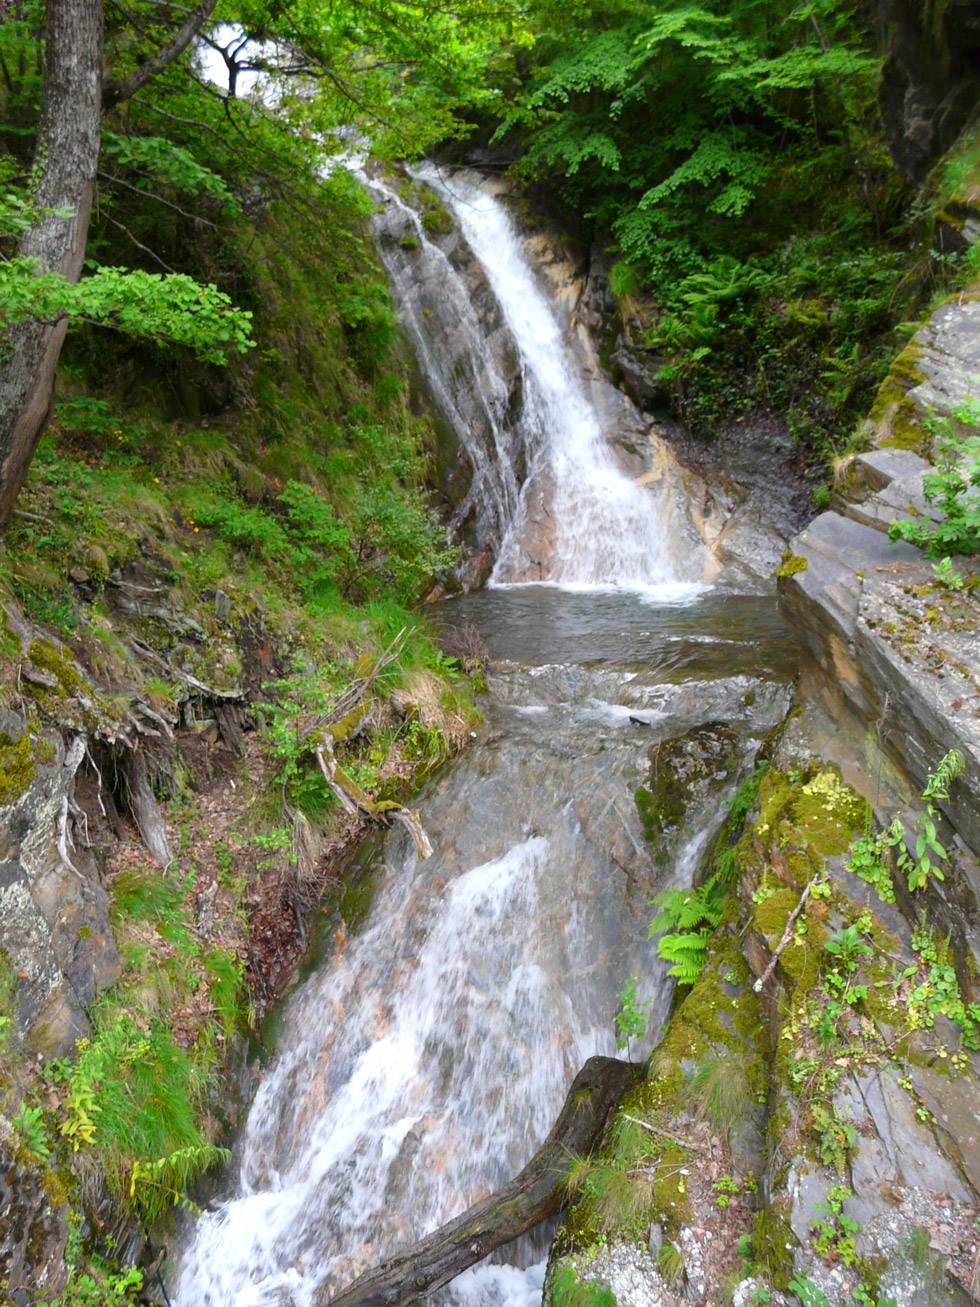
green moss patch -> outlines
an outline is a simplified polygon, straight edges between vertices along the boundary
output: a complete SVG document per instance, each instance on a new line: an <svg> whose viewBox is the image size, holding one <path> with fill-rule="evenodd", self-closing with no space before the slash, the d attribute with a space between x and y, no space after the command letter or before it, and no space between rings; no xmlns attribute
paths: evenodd
<svg viewBox="0 0 980 1307"><path fill-rule="evenodd" d="M804 571L808 568L808 560L803 556L794 554L788 548L783 554L781 562L776 571L776 577L781 578L789 577Z"/></svg>
<svg viewBox="0 0 980 1307"><path fill-rule="evenodd" d="M29 735L26 729L18 741L13 741L6 733L0 733L0 806L12 803L28 789L36 774L36 766Z"/></svg>

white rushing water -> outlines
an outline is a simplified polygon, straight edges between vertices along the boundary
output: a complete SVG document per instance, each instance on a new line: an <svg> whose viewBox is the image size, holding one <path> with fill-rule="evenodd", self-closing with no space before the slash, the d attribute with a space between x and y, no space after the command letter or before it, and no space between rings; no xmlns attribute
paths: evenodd
<svg viewBox="0 0 980 1307"><path fill-rule="evenodd" d="M701 588L680 576L652 489L638 484L619 467L580 374L580 368L554 310L530 268L519 233L506 207L470 174L448 174L428 164L414 174L432 186L455 214L468 244L484 268L520 354L524 369L524 417L527 445L538 457L523 496L522 511L515 514L498 554L490 585L532 580L582 589L628 588L664 601L692 596ZM524 545L528 501L543 481L549 490L546 512L551 519L546 559L538 557L534 576L528 578Z"/></svg>
<svg viewBox="0 0 980 1307"><path fill-rule="evenodd" d="M278 1054L259 1088L238 1143L231 1197L199 1217L180 1258L175 1307L312 1307L396 1248L404 1247L490 1192L524 1165L547 1134L575 1072L591 1054L615 1052L611 1020L619 987L630 973L646 977L653 998L651 1036L665 1011L668 990L645 930L650 892L636 893L622 868L650 870L631 797L651 736L636 737L636 722L651 732L663 712L592 701L553 717L506 708L507 729L475 747L427 796L422 814L436 853L420 866L402 835L388 836L380 886L365 927L323 963L286 1002ZM470 181L445 181L426 173L453 210L499 302L523 368L523 437L549 490L554 529L541 579L564 587L636 589L669 598L691 593L677 578L662 536L654 497L617 468L552 308L537 285L505 207ZM461 352L450 370L431 354L421 307L413 302L400 264L400 303L431 386L448 413L465 428L464 388L475 385L498 450L475 481L499 545L494 584L515 580L527 505L515 474L515 427L506 420L506 388L493 369L480 368L480 328L459 275L412 214L419 244L454 300ZM519 1258L528 1266L483 1265L463 1275L450 1292L457 1307L527 1307L540 1301L543 1248L530 1244ZM708 829L689 841L671 874L688 880Z"/></svg>
<svg viewBox="0 0 980 1307"><path fill-rule="evenodd" d="M561 772L550 777L542 766L550 751L529 760L527 741L501 747L490 775L474 751L424 810L430 832L443 846L422 866L398 836L389 841L399 860L387 868L366 928L308 980L287 1005L280 1054L258 1090L242 1135L235 1197L200 1217L183 1261L175 1299L179 1307L313 1307L319 1286L337 1287L478 1200L515 1174L544 1139L575 1072L592 1053L615 1053L611 1022L617 986L631 969L651 982L661 969L645 936L646 900L641 899L629 918L620 894L610 894L605 862L585 848L574 795L591 776L595 795L613 784L628 802L622 771L630 754L607 749L591 759L580 740L596 734L591 709L579 714L559 752ZM459 1307L521 1307L539 1297L541 1266L530 1268L476 1267L452 1293ZM610 830L621 822L618 808L595 799ZM654 1006L653 1029L662 1016L666 989ZM547 832L519 836L535 821ZM538 1263L543 1249L531 1246L527 1260ZM502 851L481 863L477 849ZM698 837L681 874L704 842Z"/></svg>

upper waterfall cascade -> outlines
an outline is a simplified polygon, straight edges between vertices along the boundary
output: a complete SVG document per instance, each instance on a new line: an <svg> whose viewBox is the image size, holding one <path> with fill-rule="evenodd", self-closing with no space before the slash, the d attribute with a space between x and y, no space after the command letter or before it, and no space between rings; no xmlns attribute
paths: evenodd
<svg viewBox="0 0 980 1307"><path fill-rule="evenodd" d="M651 591L660 599L676 598L693 592L681 560L672 554L654 490L637 484L618 465L580 375L581 370L552 306L538 283L508 209L472 173L448 174L427 164L414 174L432 187L452 211L469 246L482 265L519 352L524 380L523 418L531 465L524 493L500 546L490 585L521 581L541 581L585 588L617 587ZM534 534L546 546L528 549L529 505L538 496L549 529Z"/></svg>

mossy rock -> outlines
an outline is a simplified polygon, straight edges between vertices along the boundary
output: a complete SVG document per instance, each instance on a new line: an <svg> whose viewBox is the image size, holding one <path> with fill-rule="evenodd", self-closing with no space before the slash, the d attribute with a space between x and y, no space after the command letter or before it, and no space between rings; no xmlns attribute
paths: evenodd
<svg viewBox="0 0 980 1307"><path fill-rule="evenodd" d="M909 449L923 453L929 440L922 426L918 409L914 401L908 397L908 392L927 379L919 364L923 347L913 338L897 356L879 389L869 415L868 422L872 443L877 446Z"/></svg>
<svg viewBox="0 0 980 1307"><path fill-rule="evenodd" d="M755 1258L766 1267L769 1280L776 1289L786 1292L794 1272L793 1248L798 1244L789 1222L772 1207L758 1211L754 1219L752 1240Z"/></svg>
<svg viewBox="0 0 980 1307"><path fill-rule="evenodd" d="M55 691L59 696L70 697L87 686L85 680L74 666L70 659L49 641L36 639L31 642L28 652L29 660L34 667L55 677L57 684Z"/></svg>
<svg viewBox="0 0 980 1307"><path fill-rule="evenodd" d="M766 1081L765 1061L768 1055L767 1026L761 1003L751 988L749 974L734 927L721 926L709 942L706 958L699 977L672 1015L663 1038L652 1059L646 1106L675 1111L685 1107L687 1074L707 1056L736 1058L753 1091L762 1092Z"/></svg>
<svg viewBox="0 0 980 1307"><path fill-rule="evenodd" d="M732 729L723 723L713 722L693 729L677 738L661 742L651 748L648 754L649 768L646 780L636 791L635 798L645 836L652 843L656 843L681 826L691 801L733 774L739 757L739 741Z"/></svg>
<svg viewBox="0 0 980 1307"><path fill-rule="evenodd" d="M794 775L772 767L763 779L759 793L759 815L753 829L755 837L765 845L775 841L784 854L782 861L788 864L793 854L796 867L803 872L807 860L815 867L819 859L844 854L855 836L865 829L869 813L868 804L843 782L838 768L817 766L809 768L804 775Z"/></svg>
<svg viewBox="0 0 980 1307"><path fill-rule="evenodd" d="M799 899L799 895L794 889L780 888L754 905L751 920L752 927L771 941L778 941L784 932L788 920Z"/></svg>
<svg viewBox="0 0 980 1307"><path fill-rule="evenodd" d="M423 212L421 218L422 225L427 235L431 238L448 235L454 229L451 216L447 209L440 205L434 203L427 206Z"/></svg>

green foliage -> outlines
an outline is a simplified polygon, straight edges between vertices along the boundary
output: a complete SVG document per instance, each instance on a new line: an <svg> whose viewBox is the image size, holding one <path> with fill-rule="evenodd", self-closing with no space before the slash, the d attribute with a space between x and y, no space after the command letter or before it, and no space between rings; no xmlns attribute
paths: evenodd
<svg viewBox="0 0 980 1307"><path fill-rule="evenodd" d="M664 1142L620 1111L611 1123L607 1147L600 1156L572 1158L565 1183L569 1194L577 1197L576 1210L578 1218L599 1235L614 1234L639 1239L649 1224L656 1200L657 1161L664 1156ZM669 1170L676 1181L678 1170L688 1159L675 1150L682 1160L675 1165L672 1154Z"/></svg>
<svg viewBox="0 0 980 1307"><path fill-rule="evenodd" d="M677 1284L681 1279L684 1269L684 1255L680 1246L669 1240L665 1240L658 1251L656 1259L658 1268L668 1284Z"/></svg>
<svg viewBox="0 0 980 1307"><path fill-rule="evenodd" d="M651 938L662 931L657 945L659 956L673 964L668 969L668 975L675 976L681 985L694 984L703 964L708 938L720 919L722 910L721 893L716 876L700 887L689 891L673 889L664 891L655 898L654 903L661 909L651 921L648 932Z"/></svg>
<svg viewBox="0 0 980 1307"><path fill-rule="evenodd" d="M607 1287L579 1278L574 1267L564 1262L558 1267L550 1283L550 1302L553 1307L616 1307L616 1299Z"/></svg>
<svg viewBox="0 0 980 1307"><path fill-rule="evenodd" d="M30 1157L41 1163L46 1162L51 1152L51 1146L44 1118L43 1110L37 1106L31 1106L23 1101L10 1122L19 1136L21 1145Z"/></svg>
<svg viewBox="0 0 980 1307"><path fill-rule="evenodd" d="M639 981L637 977L629 977L618 996L618 1007L613 1019L616 1033L616 1044L619 1049L629 1048L631 1038L642 1038L646 1032L648 1017L649 1000L640 1000L637 991Z"/></svg>
<svg viewBox="0 0 980 1307"><path fill-rule="evenodd" d="M68 1212L68 1234L65 1251L65 1261L68 1271L67 1283L56 1299L38 1302L37 1307L125 1307L138 1302L143 1285L143 1274L140 1268L133 1266L122 1267L113 1265L98 1256L83 1256L81 1228L78 1216L72 1209Z"/></svg>
<svg viewBox="0 0 980 1307"><path fill-rule="evenodd" d="M39 273L30 259L16 258L0 263L0 324L9 324L33 317L54 321L64 316L117 328L133 336L189 347L202 359L217 364L227 363L230 357L251 348L251 312L234 307L229 297L212 285L203 285L184 274L160 274L114 267L98 267L75 284L54 273Z"/></svg>
<svg viewBox="0 0 980 1307"><path fill-rule="evenodd" d="M965 582L963 575L953 565L951 560L948 556L942 558L932 566L932 570L939 585L944 589L954 592L960 591L964 588Z"/></svg>
<svg viewBox="0 0 980 1307"><path fill-rule="evenodd" d="M855 840L848 854L847 868L873 886L883 902L895 903L895 895L891 873L886 861L892 842L890 829L874 835L868 834Z"/></svg>
<svg viewBox="0 0 980 1307"><path fill-rule="evenodd" d="M938 1013L943 1015L961 1029L965 1046L971 1050L980 1049L980 1003L964 1003L952 958L949 939L939 940L921 923L913 932L912 946L925 970L924 976L918 968L905 969L901 978L917 980L905 1000L911 1028L931 1028Z"/></svg>
<svg viewBox="0 0 980 1307"><path fill-rule="evenodd" d="M689 1077L687 1089L696 1112L710 1121L717 1131L728 1132L752 1109L752 1088L743 1066L734 1058L709 1055L700 1060Z"/></svg>
<svg viewBox="0 0 980 1307"><path fill-rule="evenodd" d="M693 984L702 968L709 937L721 918L726 895L734 878L736 869L733 843L758 794L769 764L763 760L758 763L753 773L739 785L729 802L727 815L715 840L714 871L705 883L691 890L669 889L656 896L653 902L660 910L651 921L648 932L649 937L665 931L658 941L658 955L672 964L667 971L682 984Z"/></svg>
<svg viewBox="0 0 980 1307"><path fill-rule="evenodd" d="M871 953L871 949L864 941L856 924L852 924L838 930L826 940L824 946L826 951L836 957L846 972L853 973L857 968L860 957Z"/></svg>
<svg viewBox="0 0 980 1307"><path fill-rule="evenodd" d="M829 1299L810 1279L796 1275L789 1283L790 1287L800 1300L802 1307L830 1307Z"/></svg>
<svg viewBox="0 0 980 1307"><path fill-rule="evenodd" d="M845 1173L848 1157L857 1145L857 1130L851 1121L841 1117L835 1105L817 1102L810 1106L811 1127L816 1135L818 1152L822 1163L832 1167L841 1177Z"/></svg>
<svg viewBox="0 0 980 1307"><path fill-rule="evenodd" d="M65 1112L59 1130L75 1151L92 1148L116 1196L127 1199L148 1224L185 1193L193 1179L223 1154L202 1135L200 1117L211 1076L206 1064L176 1043L167 1024L156 1017L144 1031L131 1016L104 1006L98 1011L93 1039L78 1042L75 1062L59 1061L50 1066L55 1082L66 1086Z"/></svg>
<svg viewBox="0 0 980 1307"><path fill-rule="evenodd" d="M948 800L950 787L965 768L965 760L957 748L947 752L929 775L922 796L926 803L925 810L917 814L914 820L915 843L913 855L907 847L905 827L901 817L896 816L889 826L874 836L869 833L853 842L848 857L848 868L876 887L883 901L894 902L894 891L885 858L891 853L899 870L905 874L909 890L915 892L926 887L930 879L945 880L941 864L948 861L948 854L938 837L939 813L935 803Z"/></svg>
<svg viewBox="0 0 980 1307"><path fill-rule="evenodd" d="M788 1287L796 1294L802 1307L831 1307L829 1299L811 1279L798 1275L790 1279ZM898 1307L895 1299L871 1296L862 1286L857 1286L851 1301L852 1307Z"/></svg>
<svg viewBox="0 0 980 1307"><path fill-rule="evenodd" d="M868 15L844 0L822 0L819 6L694 3L672 0L653 8L619 0L602 0L556 18L541 5L538 40L495 134L517 154L516 174L546 183L563 207L616 257L610 282L614 295L630 295L631 330L664 357L660 376L686 420L708 430L749 409L762 408L787 420L794 436L829 459L840 436L864 414L893 349L892 326L903 310L912 317L928 281L949 274L926 256L912 274L903 253L908 199L888 160L875 99L881 40Z"/></svg>
<svg viewBox="0 0 980 1307"><path fill-rule="evenodd" d="M102 155L116 163L152 176L156 181L168 184L178 191L190 195L203 195L215 199L223 212L233 216L240 212L240 205L224 178L199 163L190 151L164 137L143 135L123 136L107 130L102 139Z"/></svg>
<svg viewBox="0 0 980 1307"><path fill-rule="evenodd" d="M948 855L937 834L938 811L933 802L949 800L949 786L964 771L965 761L958 749L948 751L929 775L922 796L926 803L926 810L918 814L915 820L916 834L914 856L909 854L905 843L904 832L898 819L893 823L892 830L899 868L906 873L909 891L925 888L930 877L943 881L944 875L934 856L942 862L948 861Z"/></svg>
<svg viewBox="0 0 980 1307"><path fill-rule="evenodd" d="M847 1267L854 1267L858 1261L854 1238L860 1228L857 1222L843 1211L845 1201L851 1197L851 1192L845 1185L834 1185L829 1188L825 1199L815 1208L818 1218L813 1225L814 1236L813 1243L815 1250L822 1256L830 1255Z"/></svg>
<svg viewBox="0 0 980 1307"><path fill-rule="evenodd" d="M928 556L944 560L934 569L941 584L948 583L950 589L961 589L954 578L958 576L949 562L949 555L972 555L980 552L980 408L980 400L971 399L955 409L951 418L931 418L926 424L932 438L932 455L937 469L923 477L923 491L927 500L938 508L942 519L937 523L920 518L898 520L889 527L889 539L905 540L923 549Z"/></svg>
<svg viewBox="0 0 980 1307"><path fill-rule="evenodd" d="M122 1307L140 1302L139 1294L143 1286L142 1272L138 1267L133 1266L117 1270L106 1270L101 1273L73 1272L61 1294L55 1299L38 1303L38 1307Z"/></svg>

